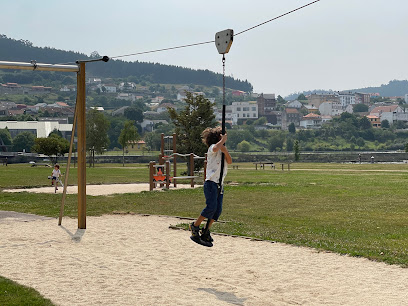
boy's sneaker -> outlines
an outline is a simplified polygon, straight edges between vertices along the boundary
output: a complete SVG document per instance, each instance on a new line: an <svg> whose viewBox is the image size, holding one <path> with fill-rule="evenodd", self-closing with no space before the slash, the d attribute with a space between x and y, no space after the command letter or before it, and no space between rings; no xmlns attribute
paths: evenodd
<svg viewBox="0 0 408 306"><path fill-rule="evenodd" d="M210 234L210 230L204 228L203 230L202 228L201 235L201 239L206 242L211 242L209 243L213 242L213 239Z"/></svg>
<svg viewBox="0 0 408 306"><path fill-rule="evenodd" d="M191 232L193 237L197 239L201 237L200 236L199 230L200 230L199 226L195 226L193 221L190 225L189 223L189 228Z"/></svg>

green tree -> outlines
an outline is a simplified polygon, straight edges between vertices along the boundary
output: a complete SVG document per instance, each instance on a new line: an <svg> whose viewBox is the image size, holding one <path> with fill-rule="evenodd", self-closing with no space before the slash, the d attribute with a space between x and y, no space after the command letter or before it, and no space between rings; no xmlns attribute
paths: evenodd
<svg viewBox="0 0 408 306"><path fill-rule="evenodd" d="M9 131L6 127L5 129L0 129L0 151L4 151L7 152L12 145L12 139Z"/></svg>
<svg viewBox="0 0 408 306"><path fill-rule="evenodd" d="M267 121L266 117L262 117L258 118L257 120L255 120L253 124L256 125L264 125L268 122Z"/></svg>
<svg viewBox="0 0 408 306"><path fill-rule="evenodd" d="M244 140L237 145L237 149L242 152L249 152L250 150L250 143L248 141Z"/></svg>
<svg viewBox="0 0 408 306"><path fill-rule="evenodd" d="M296 128L294 123L293 122L289 124L288 129L289 133L295 134L296 132Z"/></svg>
<svg viewBox="0 0 408 306"><path fill-rule="evenodd" d="M61 156L69 152L69 144L68 140L65 139L54 134L49 137L45 138L37 138L36 137L34 146L32 147L32 151L49 156L52 160L54 155L55 158L55 162L57 162L58 156Z"/></svg>
<svg viewBox="0 0 408 306"><path fill-rule="evenodd" d="M35 135L32 133L27 131L19 134L14 138L13 143L13 151L20 152L24 151L27 152L31 152L32 145L33 147L35 143Z"/></svg>
<svg viewBox="0 0 408 306"><path fill-rule="evenodd" d="M57 135L57 136L61 137L63 136L61 131L55 128L54 128L50 134L47 136L49 137L53 135Z"/></svg>
<svg viewBox="0 0 408 306"><path fill-rule="evenodd" d="M306 96L302 93L298 96L297 100L301 101L302 100L307 100Z"/></svg>
<svg viewBox="0 0 408 306"><path fill-rule="evenodd" d="M180 153L194 153L203 157L207 150L206 146L201 142L201 134L206 127L213 127L216 125L215 116L213 112L213 106L215 105L201 95L194 97L192 93L186 92L186 100L185 98L186 106L179 114L174 109L170 108L168 111L171 119L175 127L175 131L177 135L177 148Z"/></svg>
<svg viewBox="0 0 408 306"><path fill-rule="evenodd" d="M143 120L143 110L137 107L133 106L126 108L124 112L124 116L129 120L137 122L142 122Z"/></svg>
<svg viewBox="0 0 408 306"><path fill-rule="evenodd" d="M299 161L300 157L300 144L298 140L295 140L294 145L294 151L295 161Z"/></svg>
<svg viewBox="0 0 408 306"><path fill-rule="evenodd" d="M360 128L364 130L367 130L372 128L372 126L370 120L365 116L363 116L359 121Z"/></svg>
<svg viewBox="0 0 408 306"><path fill-rule="evenodd" d="M390 124L388 120L386 119L382 121L381 122L381 127L384 128L390 128Z"/></svg>
<svg viewBox="0 0 408 306"><path fill-rule="evenodd" d="M281 149L283 148L284 141L285 139L283 135L284 134L276 133L269 139L268 144L269 150L272 152L278 150L278 148Z"/></svg>
<svg viewBox="0 0 408 306"><path fill-rule="evenodd" d="M353 111L354 113L361 112L368 112L368 106L364 104L357 104L353 106Z"/></svg>
<svg viewBox="0 0 408 306"><path fill-rule="evenodd" d="M283 98L281 97L283 96L278 95L277 99L277 103L281 104L285 104L286 102L287 101Z"/></svg>
<svg viewBox="0 0 408 306"><path fill-rule="evenodd" d="M94 165L94 153L103 154L104 152L109 146L110 141L108 135L108 131L110 127L110 122L103 113L98 111L94 109L90 109L87 114L86 127L86 143L87 149L90 153L92 162Z"/></svg>
<svg viewBox="0 0 408 306"><path fill-rule="evenodd" d="M359 137L356 141L356 145L360 147L360 148L364 147L365 143L364 139L361 137Z"/></svg>
<svg viewBox="0 0 408 306"><path fill-rule="evenodd" d="M135 122L130 120L125 122L124 127L121 132L118 141L122 147L123 155L123 166L125 166L125 160L124 156L125 150L128 146L130 142L139 140L139 135L137 130L135 126Z"/></svg>
<svg viewBox="0 0 408 306"><path fill-rule="evenodd" d="M293 151L294 146L294 142L292 138L287 138L286 141L286 151L289 152Z"/></svg>

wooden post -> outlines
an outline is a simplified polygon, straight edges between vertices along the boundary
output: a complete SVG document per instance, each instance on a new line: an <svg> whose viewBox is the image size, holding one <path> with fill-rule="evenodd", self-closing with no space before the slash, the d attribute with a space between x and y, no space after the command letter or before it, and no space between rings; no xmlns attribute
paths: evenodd
<svg viewBox="0 0 408 306"><path fill-rule="evenodd" d="M164 133L161 133L161 151L160 151L161 153L159 157L159 164L162 164L163 163L164 149L165 144L164 141Z"/></svg>
<svg viewBox="0 0 408 306"><path fill-rule="evenodd" d="M62 221L66 196L66 192L67 190L69 173L71 160L73 149L75 135L77 116L77 105L76 103L74 113L74 117L72 131L70 143L70 145L68 157L66 169L65 178L63 190L63 195L60 210L59 220L58 225L61 225Z"/></svg>
<svg viewBox="0 0 408 306"><path fill-rule="evenodd" d="M173 133L173 178L177 176L177 157L174 153L177 153L177 149L176 144L177 138L176 133ZM175 187L177 187L176 179L173 179L174 188Z"/></svg>
<svg viewBox="0 0 408 306"><path fill-rule="evenodd" d="M190 153L190 174L188 175L193 176L194 176L194 154L192 153ZM191 178L191 187L194 187L194 178Z"/></svg>
<svg viewBox="0 0 408 306"><path fill-rule="evenodd" d="M290 171L290 163L288 163L288 171Z"/></svg>
<svg viewBox="0 0 408 306"><path fill-rule="evenodd" d="M86 108L85 71L85 63L80 63L80 69L79 74L77 80L77 90L78 126L77 138L78 138L78 183L78 229L86 229Z"/></svg>
<svg viewBox="0 0 408 306"><path fill-rule="evenodd" d="M151 191L155 188L155 184L153 180L154 171L154 167L155 163L156 162L152 161L149 164L149 183L150 185L149 190Z"/></svg>
<svg viewBox="0 0 408 306"><path fill-rule="evenodd" d="M165 164L166 164L166 189L169 189L170 183L170 162L168 159Z"/></svg>

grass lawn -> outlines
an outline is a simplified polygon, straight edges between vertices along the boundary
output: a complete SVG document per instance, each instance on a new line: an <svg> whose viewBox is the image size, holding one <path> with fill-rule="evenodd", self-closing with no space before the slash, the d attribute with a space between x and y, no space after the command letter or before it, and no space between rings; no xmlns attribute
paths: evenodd
<svg viewBox="0 0 408 306"><path fill-rule="evenodd" d="M33 289L20 285L14 282L4 278L0 276L0 305L15 306L27 305L28 306L39 306L54 305L50 300L42 297L38 292Z"/></svg>
<svg viewBox="0 0 408 306"><path fill-rule="evenodd" d="M239 164L239 170L229 168L227 179L229 184L225 189L224 209L222 219L230 222L214 225L214 231L231 234L248 236L336 252L408 267L408 208L406 202L408 191L406 187L408 180L408 165L396 164L311 164L295 163L291 165L291 171L265 169L256 171L253 163ZM125 194L109 196L87 197L87 214L92 217L117 211L197 217L204 205L204 197L200 188L163 192L143 192L139 194ZM61 195L50 194L12 193L0 192L0 210L9 210L58 217ZM117 165L106 165L87 170L88 183L112 183L147 182L148 170L146 165L134 165L123 168ZM49 184L47 177L50 168L32 168L27 165L10 165L0 168L0 188L23 186L40 186ZM77 217L77 195L68 195L65 208L65 216ZM76 180L76 169L71 169L72 183Z"/></svg>

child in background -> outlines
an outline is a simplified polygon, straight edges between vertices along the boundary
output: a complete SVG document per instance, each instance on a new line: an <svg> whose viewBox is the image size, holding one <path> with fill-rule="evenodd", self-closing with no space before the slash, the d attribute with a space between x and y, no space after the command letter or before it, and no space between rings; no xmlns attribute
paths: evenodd
<svg viewBox="0 0 408 306"><path fill-rule="evenodd" d="M52 172L52 185L56 184L55 187L56 190L58 190L57 185L59 179L61 175L60 166L57 164L56 163Z"/></svg>
<svg viewBox="0 0 408 306"><path fill-rule="evenodd" d="M221 161L222 153L224 153L224 166L222 183L227 173L227 164L232 164L232 159L225 145L224 145L227 140L227 135L221 135L221 127L216 128L207 128L202 133L202 141L208 146L207 159L207 168L204 186L204 193L206 200L206 206L201 213L197 220L189 225L189 227L192 233L192 239L196 242L204 241L207 245L212 246L212 242L213 240L208 229L210 228L214 221L217 221L222 211L223 191L223 186L218 183L220 183ZM206 217L208 224L207 228L203 229L200 237L200 224L203 222Z"/></svg>

